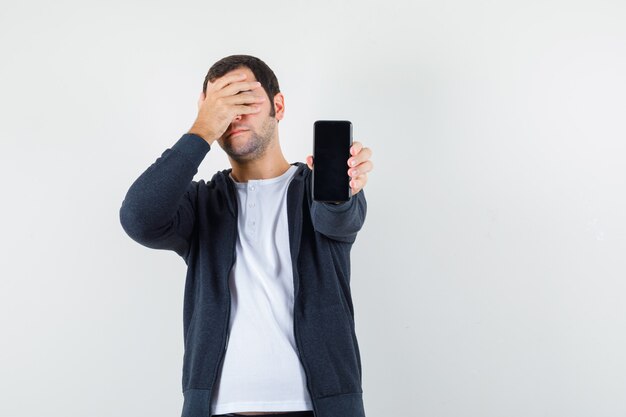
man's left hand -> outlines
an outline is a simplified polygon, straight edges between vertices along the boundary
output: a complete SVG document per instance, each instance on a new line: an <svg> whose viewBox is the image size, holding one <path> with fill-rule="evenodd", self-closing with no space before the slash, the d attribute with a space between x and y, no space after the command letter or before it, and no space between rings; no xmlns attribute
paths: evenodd
<svg viewBox="0 0 626 417"><path fill-rule="evenodd" d="M370 159L372 152L370 148L365 147L359 142L354 141L350 149L351 156L347 161L348 171L347 171L350 178L350 186L352 191L352 195L354 195L361 191L365 186L367 182L367 175L373 168L373 164ZM313 169L313 155L308 155L306 161L309 169Z"/></svg>

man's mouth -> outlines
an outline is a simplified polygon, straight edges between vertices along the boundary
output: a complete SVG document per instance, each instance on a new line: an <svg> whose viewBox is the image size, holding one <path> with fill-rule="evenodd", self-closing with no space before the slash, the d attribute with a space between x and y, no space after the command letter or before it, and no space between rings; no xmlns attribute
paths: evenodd
<svg viewBox="0 0 626 417"><path fill-rule="evenodd" d="M241 133L247 131L247 130L243 129L245 130L235 130L230 133L229 136L233 136L239 133Z"/></svg>

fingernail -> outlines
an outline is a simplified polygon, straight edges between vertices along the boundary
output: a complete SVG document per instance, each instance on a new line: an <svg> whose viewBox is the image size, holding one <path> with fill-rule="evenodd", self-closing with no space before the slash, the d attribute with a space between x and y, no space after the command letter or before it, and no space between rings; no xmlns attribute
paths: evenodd
<svg viewBox="0 0 626 417"><path fill-rule="evenodd" d="M352 165L350 166L355 166L356 162L355 160L352 160L350 164Z"/></svg>

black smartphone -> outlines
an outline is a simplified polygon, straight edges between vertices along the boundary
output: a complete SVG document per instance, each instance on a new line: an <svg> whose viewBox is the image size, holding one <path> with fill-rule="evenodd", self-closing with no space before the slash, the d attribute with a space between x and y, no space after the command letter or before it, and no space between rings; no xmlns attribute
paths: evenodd
<svg viewBox="0 0 626 417"><path fill-rule="evenodd" d="M312 194L315 201L338 203L348 201L352 195L349 183L350 179L348 172L349 167L347 162L350 157L350 148L352 144L352 125L351 121L335 120L319 120L314 122L313 167Z"/></svg>

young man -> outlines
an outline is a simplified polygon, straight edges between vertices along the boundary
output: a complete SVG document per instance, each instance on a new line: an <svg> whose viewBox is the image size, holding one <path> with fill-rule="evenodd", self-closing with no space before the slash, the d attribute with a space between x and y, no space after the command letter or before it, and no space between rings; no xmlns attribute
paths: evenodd
<svg viewBox="0 0 626 417"><path fill-rule="evenodd" d="M183 318L185 352L183 360L182 384L184 399L182 417L208 417L218 415L255 415L287 417L364 417L360 353L356 337L350 286L350 250L366 216L366 201L362 190L372 169L371 150L354 141L346 166L353 194L350 201L334 205L311 200L312 156L307 156L307 164L286 162L279 144L278 123L284 116L284 99L273 71L260 59L246 55L232 55L217 62L209 69L198 103L198 115L191 129L169 148L131 185L120 209L120 221L128 236L149 248L175 250L187 263ZM192 181L198 167L216 140L228 155L232 168L217 172L210 181Z"/></svg>

